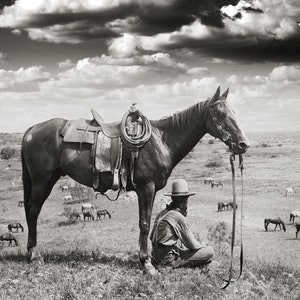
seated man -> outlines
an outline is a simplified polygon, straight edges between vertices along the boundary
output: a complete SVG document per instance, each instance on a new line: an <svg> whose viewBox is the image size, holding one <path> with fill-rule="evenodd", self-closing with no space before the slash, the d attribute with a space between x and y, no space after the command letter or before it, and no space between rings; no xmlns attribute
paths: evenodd
<svg viewBox="0 0 300 300"><path fill-rule="evenodd" d="M177 179L172 184L172 192L163 195L171 196L172 201L166 208L166 209L159 213L155 220L150 236L152 243L152 263L155 265L159 265L170 266L174 268L181 267L194 267L203 266L211 262L211 259L213 255L213 249L204 245L196 239L187 223L186 214L187 216L187 204L189 196L196 194L189 192L187 182L183 179Z"/></svg>

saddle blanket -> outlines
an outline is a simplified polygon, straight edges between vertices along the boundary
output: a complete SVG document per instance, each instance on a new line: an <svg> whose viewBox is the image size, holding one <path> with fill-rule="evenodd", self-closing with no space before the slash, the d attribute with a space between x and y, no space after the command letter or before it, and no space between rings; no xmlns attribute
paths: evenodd
<svg viewBox="0 0 300 300"><path fill-rule="evenodd" d="M83 119L79 119L73 120L69 120L65 125L61 131L61 135L64 137L63 140L65 142L79 143L83 143L94 144L94 138L95 132L100 128L93 126L92 127L89 123L90 121Z"/></svg>
<svg viewBox="0 0 300 300"><path fill-rule="evenodd" d="M97 171L100 172L113 171L119 154L121 141L120 138L110 138L105 135L102 131L99 131L100 128L95 126L91 126L88 120L83 119L69 120L61 131L61 134L64 142L79 143L85 143L93 145L97 139L95 158L94 162ZM99 134L96 140L95 138L95 134Z"/></svg>

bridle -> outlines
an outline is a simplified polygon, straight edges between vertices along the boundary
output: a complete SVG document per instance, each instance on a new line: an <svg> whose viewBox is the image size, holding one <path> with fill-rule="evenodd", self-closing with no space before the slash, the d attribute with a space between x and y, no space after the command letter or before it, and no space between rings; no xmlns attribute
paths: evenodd
<svg viewBox="0 0 300 300"><path fill-rule="evenodd" d="M229 276L228 280L222 280L226 282L226 284L220 289L225 290L229 285L229 284L236 281L241 277L243 269L243 226L242 228L243 221L242 223L243 217L243 196L244 192L243 177L243 172L244 168L243 163L243 158L241 154L239 154L239 166L241 174L241 206L240 210L241 214L240 237L241 244L240 253L240 269L238 277L235 279L233 279L233 252L235 243L235 239L236 217L236 211L237 207L236 198L236 189L235 172L234 163L235 159L235 155L232 153L230 156L230 161L232 173L232 177L233 197L233 212L232 227L231 250L231 259L230 263Z"/></svg>
<svg viewBox="0 0 300 300"><path fill-rule="evenodd" d="M233 279L233 256L235 241L236 217L236 210L237 206L236 199L236 190L235 169L234 165L235 157L234 153L231 153L230 157L230 161L232 174L233 201L233 212L232 227L231 250L231 259L230 263L229 276L228 280L223 280L227 283L220 289L226 289L229 285L231 283L238 280L241 277L243 268L243 240L242 236L243 232L242 228L243 212L243 195L244 191L243 180L243 168L244 170L243 162L243 158L241 154L239 154L239 166L241 174L242 194L241 197L241 218L240 237L241 241L240 260L240 269L238 277L235 279ZM221 140L229 145L231 152L233 148L233 139L231 134L223 123L218 117L214 107L218 104L222 102L227 106L227 104L222 100L218 100L208 105L208 111L211 117L217 128L221 134Z"/></svg>
<svg viewBox="0 0 300 300"><path fill-rule="evenodd" d="M214 109L215 108L213 107L222 102L227 106L225 102L223 100L219 100L215 102L212 102L214 103L208 105L208 112L209 112L214 123L216 123L216 126L219 131L221 134L221 140L224 142L231 144L233 143L233 139L231 134L224 124L223 123L218 117L217 114Z"/></svg>

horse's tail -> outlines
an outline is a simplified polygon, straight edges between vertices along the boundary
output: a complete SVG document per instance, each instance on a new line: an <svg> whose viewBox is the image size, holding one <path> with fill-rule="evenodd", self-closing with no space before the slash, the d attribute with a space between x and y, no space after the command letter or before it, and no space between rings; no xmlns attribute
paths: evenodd
<svg viewBox="0 0 300 300"><path fill-rule="evenodd" d="M266 219L264 219L264 222L265 230L268 231L268 220Z"/></svg>
<svg viewBox="0 0 300 300"><path fill-rule="evenodd" d="M26 164L24 152L23 146L24 148L24 140L28 133L32 128L27 129L26 132L25 131L22 141L21 153L22 169L22 176L24 196L24 201L25 207L26 207L29 200L31 194L31 190L32 186L30 175Z"/></svg>

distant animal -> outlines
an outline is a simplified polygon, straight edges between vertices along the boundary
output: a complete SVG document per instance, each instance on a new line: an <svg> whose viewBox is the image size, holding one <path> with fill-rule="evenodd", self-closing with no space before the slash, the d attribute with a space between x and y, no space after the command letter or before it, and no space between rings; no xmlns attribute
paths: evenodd
<svg viewBox="0 0 300 300"><path fill-rule="evenodd" d="M86 204L82 204L82 211L84 219L84 221L85 221L87 217L88 221L93 220L94 222L94 217L93 213L95 212L95 208L93 204L89 203L84 203Z"/></svg>
<svg viewBox="0 0 300 300"><path fill-rule="evenodd" d="M223 202L218 202L218 207L217 211L220 212L221 212L225 210L225 203Z"/></svg>
<svg viewBox="0 0 300 300"><path fill-rule="evenodd" d="M300 217L300 211L292 211L290 214L290 223L291 221L294 225L294 221L296 217Z"/></svg>
<svg viewBox="0 0 300 300"><path fill-rule="evenodd" d="M234 202L230 201L227 206L227 211L231 206L232 210L234 207ZM238 206L236 203L235 206L236 210L238 207Z"/></svg>
<svg viewBox="0 0 300 300"><path fill-rule="evenodd" d="M69 191L69 186L65 185L61 187L62 192L66 192Z"/></svg>
<svg viewBox="0 0 300 300"><path fill-rule="evenodd" d="M282 230L281 227L282 225L283 230L286 231L285 223L284 222L280 217L275 217L277 218L265 218L264 220L265 230L268 231L268 226L270 223L275 224L276 224L275 229L274 227L274 232L276 229L278 225L281 231Z"/></svg>
<svg viewBox="0 0 300 300"><path fill-rule="evenodd" d="M285 193L286 197L289 197L295 195L295 190L291 187L287 187L286 190L286 195Z"/></svg>
<svg viewBox="0 0 300 300"><path fill-rule="evenodd" d="M100 220L103 215L103 218L107 217L106 216L107 214L109 218L111 218L111 214L105 209L103 210L98 210L97 213L97 220Z"/></svg>
<svg viewBox="0 0 300 300"><path fill-rule="evenodd" d="M83 211L83 217L85 222L87 218L88 221L92 221L90 220L94 221L94 215L89 211L85 211L84 213Z"/></svg>
<svg viewBox="0 0 300 300"><path fill-rule="evenodd" d="M80 219L80 215L79 212L75 211L74 211L70 213L69 218L72 219L76 219L76 220Z"/></svg>
<svg viewBox="0 0 300 300"><path fill-rule="evenodd" d="M295 225L296 229L296 240L298 238L298 234L300 230L300 223L296 223Z"/></svg>
<svg viewBox="0 0 300 300"><path fill-rule="evenodd" d="M18 203L18 207L23 207L24 205L24 201L22 200L21 199Z"/></svg>
<svg viewBox="0 0 300 300"><path fill-rule="evenodd" d="M9 246L13 246L12 242L14 242L15 246L18 246L18 242L17 240L12 233L7 233L0 235L0 241L9 241L8 247Z"/></svg>
<svg viewBox="0 0 300 300"><path fill-rule="evenodd" d="M65 203L72 201L73 199L72 195L68 195L63 197Z"/></svg>
<svg viewBox="0 0 300 300"><path fill-rule="evenodd" d="M14 228L15 232L19 232L19 229L23 230L21 231L24 232L24 228L21 224L21 223L16 222L14 223L9 223L8 225L8 229L11 233L12 232Z"/></svg>
<svg viewBox="0 0 300 300"><path fill-rule="evenodd" d="M210 184L215 181L215 179L211 177L208 177L204 179L204 184Z"/></svg>
<svg viewBox="0 0 300 300"><path fill-rule="evenodd" d="M211 188L214 188L216 186L217 187L222 186L223 188L223 184L221 182L217 182L213 181L211 183Z"/></svg>

